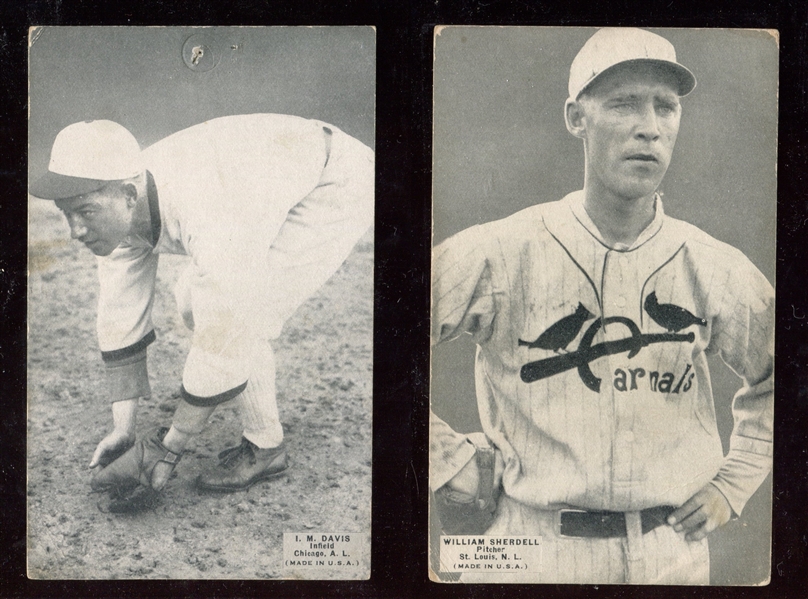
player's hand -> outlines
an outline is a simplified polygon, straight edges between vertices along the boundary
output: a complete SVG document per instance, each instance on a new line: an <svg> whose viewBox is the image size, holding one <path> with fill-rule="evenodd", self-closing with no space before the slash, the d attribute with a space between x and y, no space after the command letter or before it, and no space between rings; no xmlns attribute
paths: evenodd
<svg viewBox="0 0 808 599"><path fill-rule="evenodd" d="M116 459L135 443L136 418L138 407L138 398L112 402L113 432L106 436L98 445L89 464L90 469L99 466L104 467Z"/></svg>
<svg viewBox="0 0 808 599"><path fill-rule="evenodd" d="M476 459L471 459L453 478L448 481L447 486L453 490L476 498L480 480L479 471ZM500 486L503 472L504 472L504 462L501 453L498 449L495 452L494 481L494 491Z"/></svg>
<svg viewBox="0 0 808 599"><path fill-rule="evenodd" d="M717 528L727 523L732 515L732 509L724 495L713 484L707 484L685 503L668 517L668 522L676 532L686 531L686 541L699 541Z"/></svg>
<svg viewBox="0 0 808 599"><path fill-rule="evenodd" d="M135 440L135 434L115 429L100 442L96 448L89 465L90 469L99 466L105 466L115 460L133 445Z"/></svg>

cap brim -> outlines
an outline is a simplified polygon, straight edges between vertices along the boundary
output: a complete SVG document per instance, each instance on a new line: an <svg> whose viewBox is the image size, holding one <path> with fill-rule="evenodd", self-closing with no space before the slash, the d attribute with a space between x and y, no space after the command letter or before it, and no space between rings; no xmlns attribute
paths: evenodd
<svg viewBox="0 0 808 599"><path fill-rule="evenodd" d="M679 96L683 97L691 93L696 86L696 79L694 74L688 69L679 63L659 60L648 60L668 69L675 75L679 83Z"/></svg>
<svg viewBox="0 0 808 599"><path fill-rule="evenodd" d="M73 177L59 174L49 171L29 186L29 193L34 196L43 199L55 200L73 197L96 191L107 185L111 181Z"/></svg>
<svg viewBox="0 0 808 599"><path fill-rule="evenodd" d="M674 75L678 83L678 96L683 97L691 93L696 86L696 79L694 74L680 63L657 59L643 58L638 58L617 63L605 69L596 75L585 84L577 94L577 98L596 81L602 78L605 74L610 73L621 68L630 68L630 65L641 63L651 63L664 68Z"/></svg>

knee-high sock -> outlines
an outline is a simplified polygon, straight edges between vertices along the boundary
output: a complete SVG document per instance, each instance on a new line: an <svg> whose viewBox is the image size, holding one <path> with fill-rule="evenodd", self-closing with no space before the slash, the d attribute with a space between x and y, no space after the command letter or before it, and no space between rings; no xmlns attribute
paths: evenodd
<svg viewBox="0 0 808 599"><path fill-rule="evenodd" d="M245 389L239 396L238 404L244 430L243 436L260 448L277 447L283 440L283 430L280 422L275 393L275 367L274 354L269 344L263 344L263 347L257 348L253 361L250 378Z"/></svg>

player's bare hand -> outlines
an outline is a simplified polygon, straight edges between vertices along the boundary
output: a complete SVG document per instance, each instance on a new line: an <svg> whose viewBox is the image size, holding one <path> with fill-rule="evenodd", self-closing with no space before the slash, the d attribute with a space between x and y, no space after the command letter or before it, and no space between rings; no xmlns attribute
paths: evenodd
<svg viewBox="0 0 808 599"><path fill-rule="evenodd" d="M455 476L445 484L454 491L471 496L475 496L479 485L479 469L476 461L473 457L467 463Z"/></svg>
<svg viewBox="0 0 808 599"><path fill-rule="evenodd" d="M116 459L126 451L134 444L135 438L134 434L115 429L100 442L96 448L89 465L90 469L99 466L104 467Z"/></svg>
<svg viewBox="0 0 808 599"><path fill-rule="evenodd" d="M447 486L453 490L473 497L477 495L478 488L480 484L480 475L476 459L471 459L453 478L448 481ZM498 449L495 452L495 457L493 490L495 491L500 486L502 477L504 470L504 462L501 453Z"/></svg>
<svg viewBox="0 0 808 599"><path fill-rule="evenodd" d="M708 484L668 517L668 522L677 532L686 531L685 539L689 541L698 541L704 538L713 531L728 522L732 515L732 509L724 495L713 484Z"/></svg>

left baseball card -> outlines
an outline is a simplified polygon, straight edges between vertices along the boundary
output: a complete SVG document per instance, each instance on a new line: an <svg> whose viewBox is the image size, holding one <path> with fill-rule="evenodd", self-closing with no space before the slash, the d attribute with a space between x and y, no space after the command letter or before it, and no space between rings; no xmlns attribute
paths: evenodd
<svg viewBox="0 0 808 599"><path fill-rule="evenodd" d="M29 32L28 576L37 579L369 579L370 573L374 215L375 30L370 27L147 28L143 27L32 27Z"/></svg>

